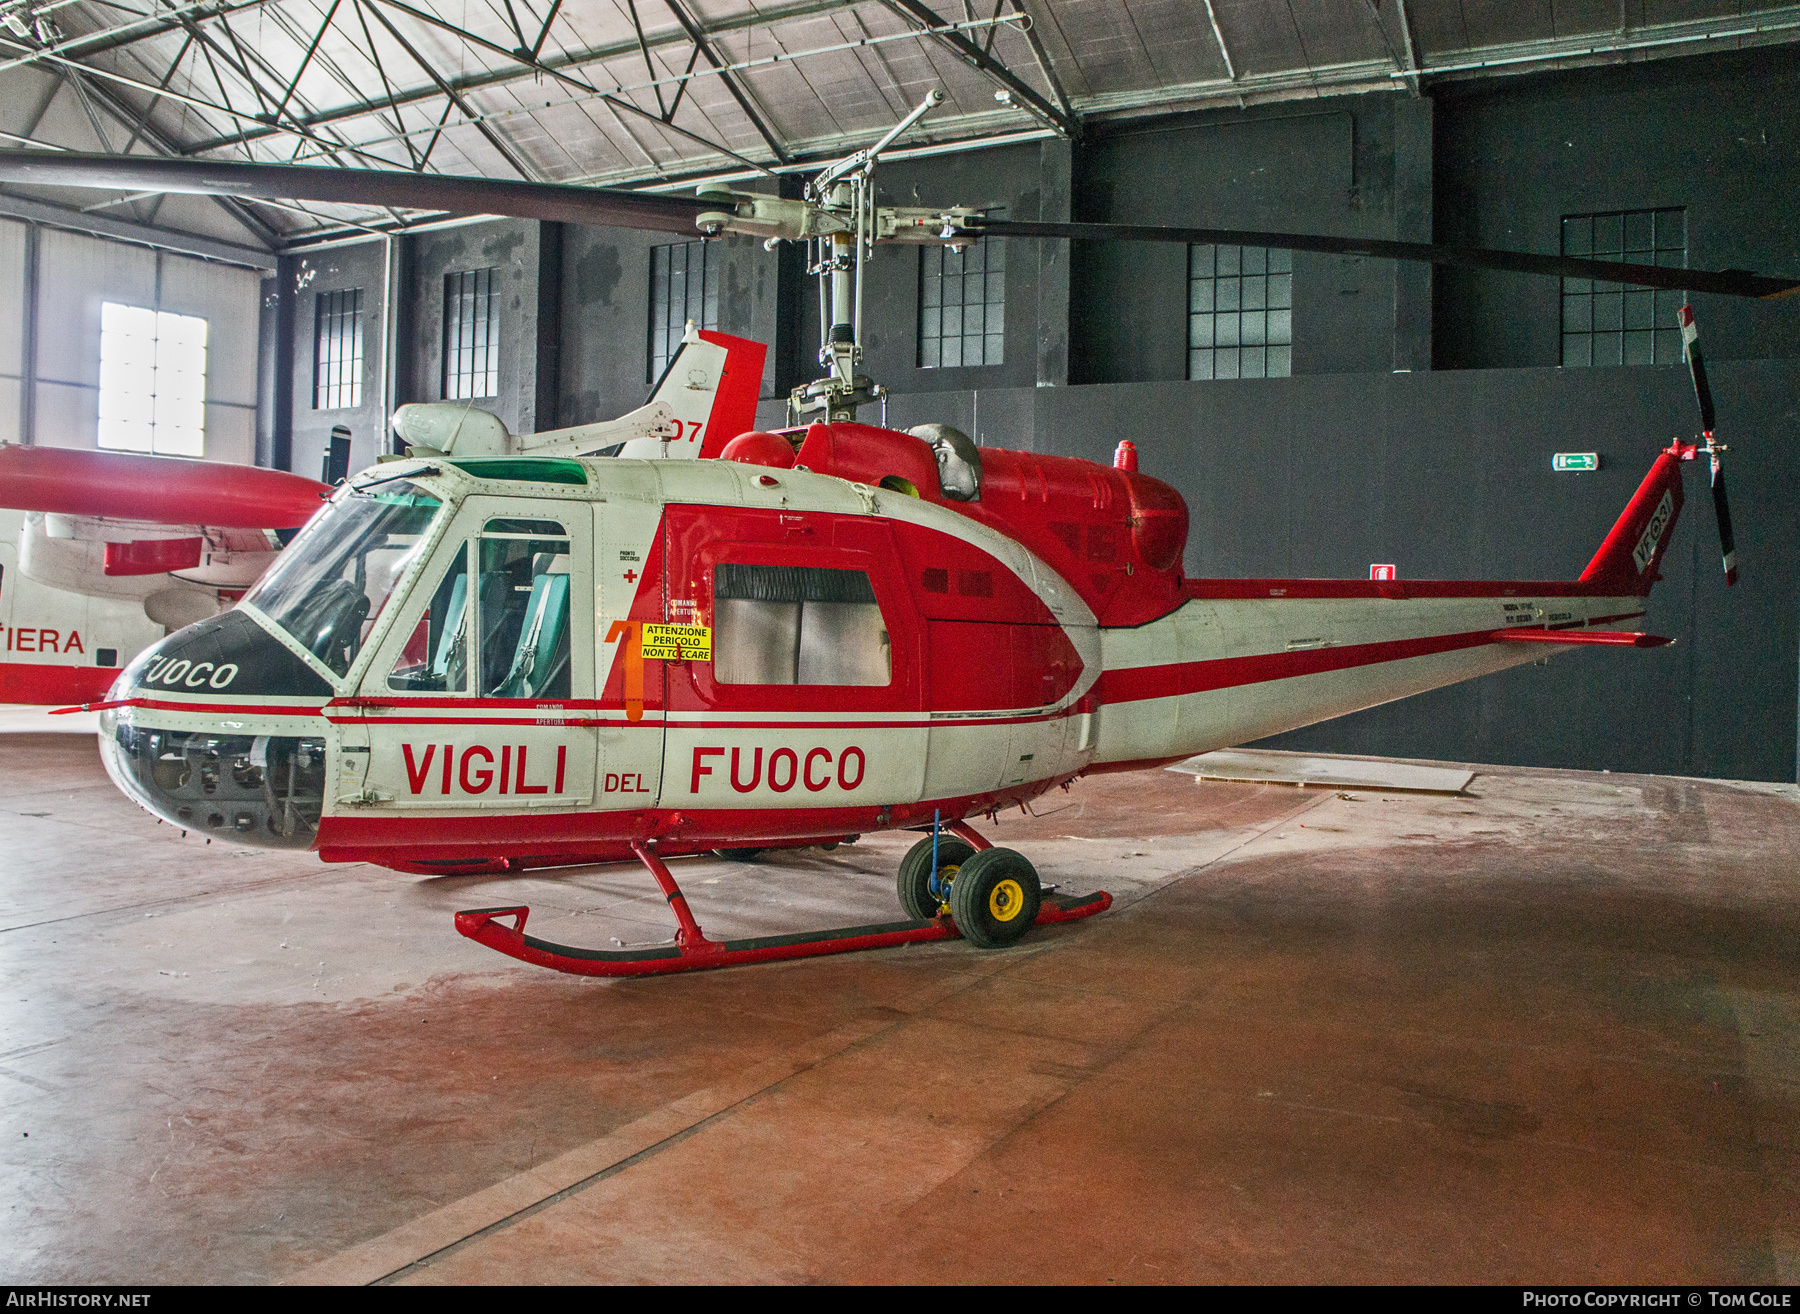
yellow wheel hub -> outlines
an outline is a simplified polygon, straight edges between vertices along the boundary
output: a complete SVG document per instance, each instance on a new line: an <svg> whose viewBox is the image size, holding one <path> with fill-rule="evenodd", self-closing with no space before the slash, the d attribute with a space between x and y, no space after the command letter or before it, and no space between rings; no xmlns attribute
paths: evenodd
<svg viewBox="0 0 1800 1314"><path fill-rule="evenodd" d="M948 896L951 885L960 869L960 864L946 864L939 867L937 871L938 882L945 893L941 899L927 888L927 897L937 902L940 912L947 912L949 908Z"/></svg>
<svg viewBox="0 0 1800 1314"><path fill-rule="evenodd" d="M998 881L991 892L988 901L990 914L999 922L1009 922L1017 917L1024 907L1023 889L1017 880L1008 878Z"/></svg>

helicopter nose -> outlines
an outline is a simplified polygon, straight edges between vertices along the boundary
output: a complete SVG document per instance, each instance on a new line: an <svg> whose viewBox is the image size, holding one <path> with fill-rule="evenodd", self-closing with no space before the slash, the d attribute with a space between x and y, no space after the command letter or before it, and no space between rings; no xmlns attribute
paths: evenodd
<svg viewBox="0 0 1800 1314"><path fill-rule="evenodd" d="M326 752L321 724L311 712L331 697L332 686L247 615L235 610L178 631L136 657L115 683L107 701L130 701L130 706L102 712L99 744L107 770L120 790L162 819L181 828L260 847L305 848L312 844L322 807Z"/></svg>

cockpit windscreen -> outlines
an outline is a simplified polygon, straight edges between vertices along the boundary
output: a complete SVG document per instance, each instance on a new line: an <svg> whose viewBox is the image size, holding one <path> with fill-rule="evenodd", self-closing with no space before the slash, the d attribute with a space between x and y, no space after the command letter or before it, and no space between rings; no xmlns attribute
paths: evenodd
<svg viewBox="0 0 1800 1314"><path fill-rule="evenodd" d="M338 675L346 674L397 583L420 550L442 505L440 499L406 480L391 480L344 496L321 513L244 599L279 625Z"/></svg>

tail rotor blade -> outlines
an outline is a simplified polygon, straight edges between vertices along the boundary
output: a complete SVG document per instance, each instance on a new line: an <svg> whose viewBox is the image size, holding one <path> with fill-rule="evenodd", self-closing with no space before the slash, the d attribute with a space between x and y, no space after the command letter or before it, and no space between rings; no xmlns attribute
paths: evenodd
<svg viewBox="0 0 1800 1314"><path fill-rule="evenodd" d="M1727 586L1735 584L1738 574L1734 540L1725 483L1717 456L1712 459L1712 496L1718 524L1723 566Z"/></svg>
<svg viewBox="0 0 1800 1314"><path fill-rule="evenodd" d="M1685 355L1689 365L1696 397L1701 413L1703 431L1710 436L1715 428L1715 410L1707 379L1702 352L1698 343L1697 328L1691 306L1685 305L1679 309L1678 314ZM1719 489L1716 459L1714 465L1715 475L1714 488Z"/></svg>

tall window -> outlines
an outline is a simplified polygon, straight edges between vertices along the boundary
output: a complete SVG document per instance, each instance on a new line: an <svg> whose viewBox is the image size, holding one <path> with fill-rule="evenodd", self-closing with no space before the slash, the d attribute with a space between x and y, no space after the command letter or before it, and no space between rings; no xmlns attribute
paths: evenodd
<svg viewBox="0 0 1800 1314"><path fill-rule="evenodd" d="M446 274L445 281L444 344L444 398L454 400L491 397L498 393L498 340L494 282L495 269L490 268Z"/></svg>
<svg viewBox="0 0 1800 1314"><path fill-rule="evenodd" d="M1189 249L1189 379L1285 377L1291 375L1292 313L1291 252L1260 247L1221 245L1192 245Z"/></svg>
<svg viewBox="0 0 1800 1314"><path fill-rule="evenodd" d="M718 299L722 279L723 245L716 241L691 241L653 247L651 251L648 375L650 383L659 380L682 340L687 322L692 320L698 329L718 327Z"/></svg>
<svg viewBox="0 0 1800 1314"><path fill-rule="evenodd" d="M315 302L315 343L313 409L339 409L359 407L363 358L362 293L360 289L318 293Z"/></svg>
<svg viewBox="0 0 1800 1314"><path fill-rule="evenodd" d="M1562 365L1569 366L1669 363L1683 360L1677 314L1686 296L1683 292L1635 288L1601 280L1562 279ZM1567 216L1562 220L1562 251L1564 255L1672 268L1686 268L1685 209L1663 209Z"/></svg>
<svg viewBox="0 0 1800 1314"><path fill-rule="evenodd" d="M205 386L208 322L204 319L105 301L102 310L98 444L103 448L196 458L204 454Z"/></svg>
<svg viewBox="0 0 1800 1314"><path fill-rule="evenodd" d="M918 361L921 368L997 365L1003 363L1005 280L1005 241L987 238L959 251L934 244L920 249L920 309ZM1003 209L983 210L986 217L1004 218Z"/></svg>

